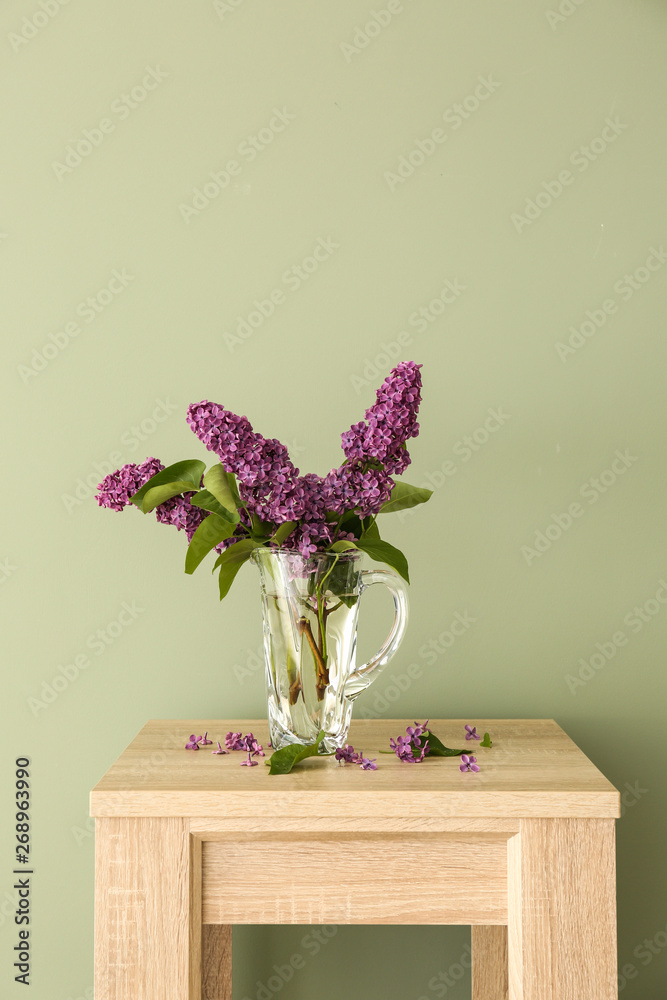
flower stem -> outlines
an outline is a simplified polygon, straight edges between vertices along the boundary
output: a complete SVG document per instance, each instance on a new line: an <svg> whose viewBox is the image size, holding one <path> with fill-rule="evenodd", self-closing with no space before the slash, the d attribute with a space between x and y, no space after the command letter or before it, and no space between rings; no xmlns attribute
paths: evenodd
<svg viewBox="0 0 667 1000"><path fill-rule="evenodd" d="M324 692L329 682L329 673L324 660L313 635L311 625L307 618L303 617L299 619L297 624L300 634L305 634L316 664L318 700L322 700L324 696Z"/></svg>

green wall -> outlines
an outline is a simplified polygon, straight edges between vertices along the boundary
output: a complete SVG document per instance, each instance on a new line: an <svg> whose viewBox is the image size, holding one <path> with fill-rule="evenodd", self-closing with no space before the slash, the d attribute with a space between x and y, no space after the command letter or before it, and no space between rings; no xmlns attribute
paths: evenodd
<svg viewBox="0 0 667 1000"><path fill-rule="evenodd" d="M14 757L33 757L35 878L33 999L88 1000L92 994L93 843L87 791L150 717L246 717L264 714L261 676L241 670L261 641L256 578L248 567L222 607L209 574L183 575L184 537L136 514L99 511L90 488L110 466L155 455L167 463L204 454L184 422L186 404L207 397L249 416L257 429L288 442L301 469L324 472L339 460L339 433L360 417L395 358L423 361L424 400L409 480L435 486L433 501L386 531L412 562L411 625L401 653L357 707L387 716L554 717L626 795L625 815L618 825L619 941L623 1000L664 996L667 981L664 706L667 605L664 505L666 206L667 8L656 0L391 0L173 2L6 0L0 14L3 174L0 202L0 262L5 340L1 397L5 472L0 591L4 655L2 803L10 803ZM309 928L243 928L236 936L234 1000L249 997L294 952L309 960L278 995L291 999L467 997L470 981L447 973L466 955L466 928L340 928L314 955L303 942ZM3 805L0 994L24 996L12 979L11 815ZM387 604L369 594L361 650L369 651L386 627ZM277 288L279 304L247 338L241 321ZM95 638L117 619L124 602L136 615L107 646ZM72 678L49 704L39 705L47 686L73 663ZM424 669L398 700L393 682L412 662ZM446 632L457 611L476 620L452 646ZM295 270L320 241L322 259L314 273Z"/></svg>

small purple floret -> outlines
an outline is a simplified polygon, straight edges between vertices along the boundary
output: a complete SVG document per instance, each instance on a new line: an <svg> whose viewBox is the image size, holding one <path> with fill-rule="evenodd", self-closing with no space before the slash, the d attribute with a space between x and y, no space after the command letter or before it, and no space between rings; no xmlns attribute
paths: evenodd
<svg viewBox="0 0 667 1000"><path fill-rule="evenodd" d="M335 759L340 762L347 763L357 763L361 758L352 745L348 745L342 748L337 748L335 752Z"/></svg>
<svg viewBox="0 0 667 1000"><path fill-rule="evenodd" d="M476 727L472 727L468 724L465 725L466 735L466 741L471 739L476 740L481 740L482 738L476 731Z"/></svg>
<svg viewBox="0 0 667 1000"><path fill-rule="evenodd" d="M422 724L415 723L414 727L407 727L405 736L399 736L395 739L390 738L390 746L401 761L408 763L421 763L429 751L427 721ZM425 738L422 744L422 737Z"/></svg>
<svg viewBox="0 0 667 1000"><path fill-rule="evenodd" d="M461 756L460 771L464 772L468 771L479 772L480 768L476 761L476 757L463 754Z"/></svg>

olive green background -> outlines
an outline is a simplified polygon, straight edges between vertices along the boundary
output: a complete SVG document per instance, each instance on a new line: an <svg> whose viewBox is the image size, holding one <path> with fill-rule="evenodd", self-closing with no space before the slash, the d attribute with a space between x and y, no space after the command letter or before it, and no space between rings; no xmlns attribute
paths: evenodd
<svg viewBox="0 0 667 1000"><path fill-rule="evenodd" d="M222 606L206 567L191 579L182 573L185 537L132 510L120 515L97 508L91 487L110 468L154 454L165 462L208 455L184 423L187 404L207 397L248 416L257 430L287 442L300 469L324 473L341 459L339 436L373 402L375 389L398 358L423 362L424 398L408 481L435 486L431 503L408 516L386 519L384 535L407 552L412 569L411 620L404 647L355 710L390 717L554 717L624 794L624 817L618 825L619 955L623 999L659 1000L667 984L664 701L665 697L665 372L667 8L657 0L392 0L173 2L6 0L0 16L3 176L0 204L0 272L5 335L1 384L4 466L0 604L4 624L0 993L7 998L26 995L13 981L12 764L19 753L32 757L34 804L33 987L34 1000L88 1000L92 995L93 839L87 792L149 717L260 717L264 712L261 671L255 669L261 627L255 570L247 566ZM304 927L242 928L235 937L235 1000L256 997L274 969L299 952L306 966L272 996L409 1000L469 997L465 928L339 928L315 954ZM372 593L365 600L361 653L370 653L388 628L389 598ZM240 337L239 325L277 290L284 295ZM454 640L449 628L457 613L474 621Z"/></svg>

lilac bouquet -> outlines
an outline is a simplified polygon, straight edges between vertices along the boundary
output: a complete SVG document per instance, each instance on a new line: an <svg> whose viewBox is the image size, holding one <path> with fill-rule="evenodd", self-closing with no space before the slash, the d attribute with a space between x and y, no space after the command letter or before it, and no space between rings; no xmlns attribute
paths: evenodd
<svg viewBox="0 0 667 1000"><path fill-rule="evenodd" d="M290 460L287 448L278 439L267 439L254 431L248 419L206 400L188 407L187 422L200 441L221 460L207 470L201 460L187 460L165 467L156 458L148 458L140 465L128 464L103 479L96 498L100 506L119 511L132 504L145 513L154 511L158 521L185 531L189 543L184 570L191 574L210 551L216 550L221 600L227 593L239 569L257 547L289 549L305 564L316 552L360 549L374 559L389 564L408 582L408 565L402 552L382 539L375 519L379 514L402 510L427 501L432 492L395 479L411 464L406 442L419 434L417 415L421 397L421 365L402 361L386 377L364 419L342 434L343 463L323 477L310 473L302 475Z"/></svg>

